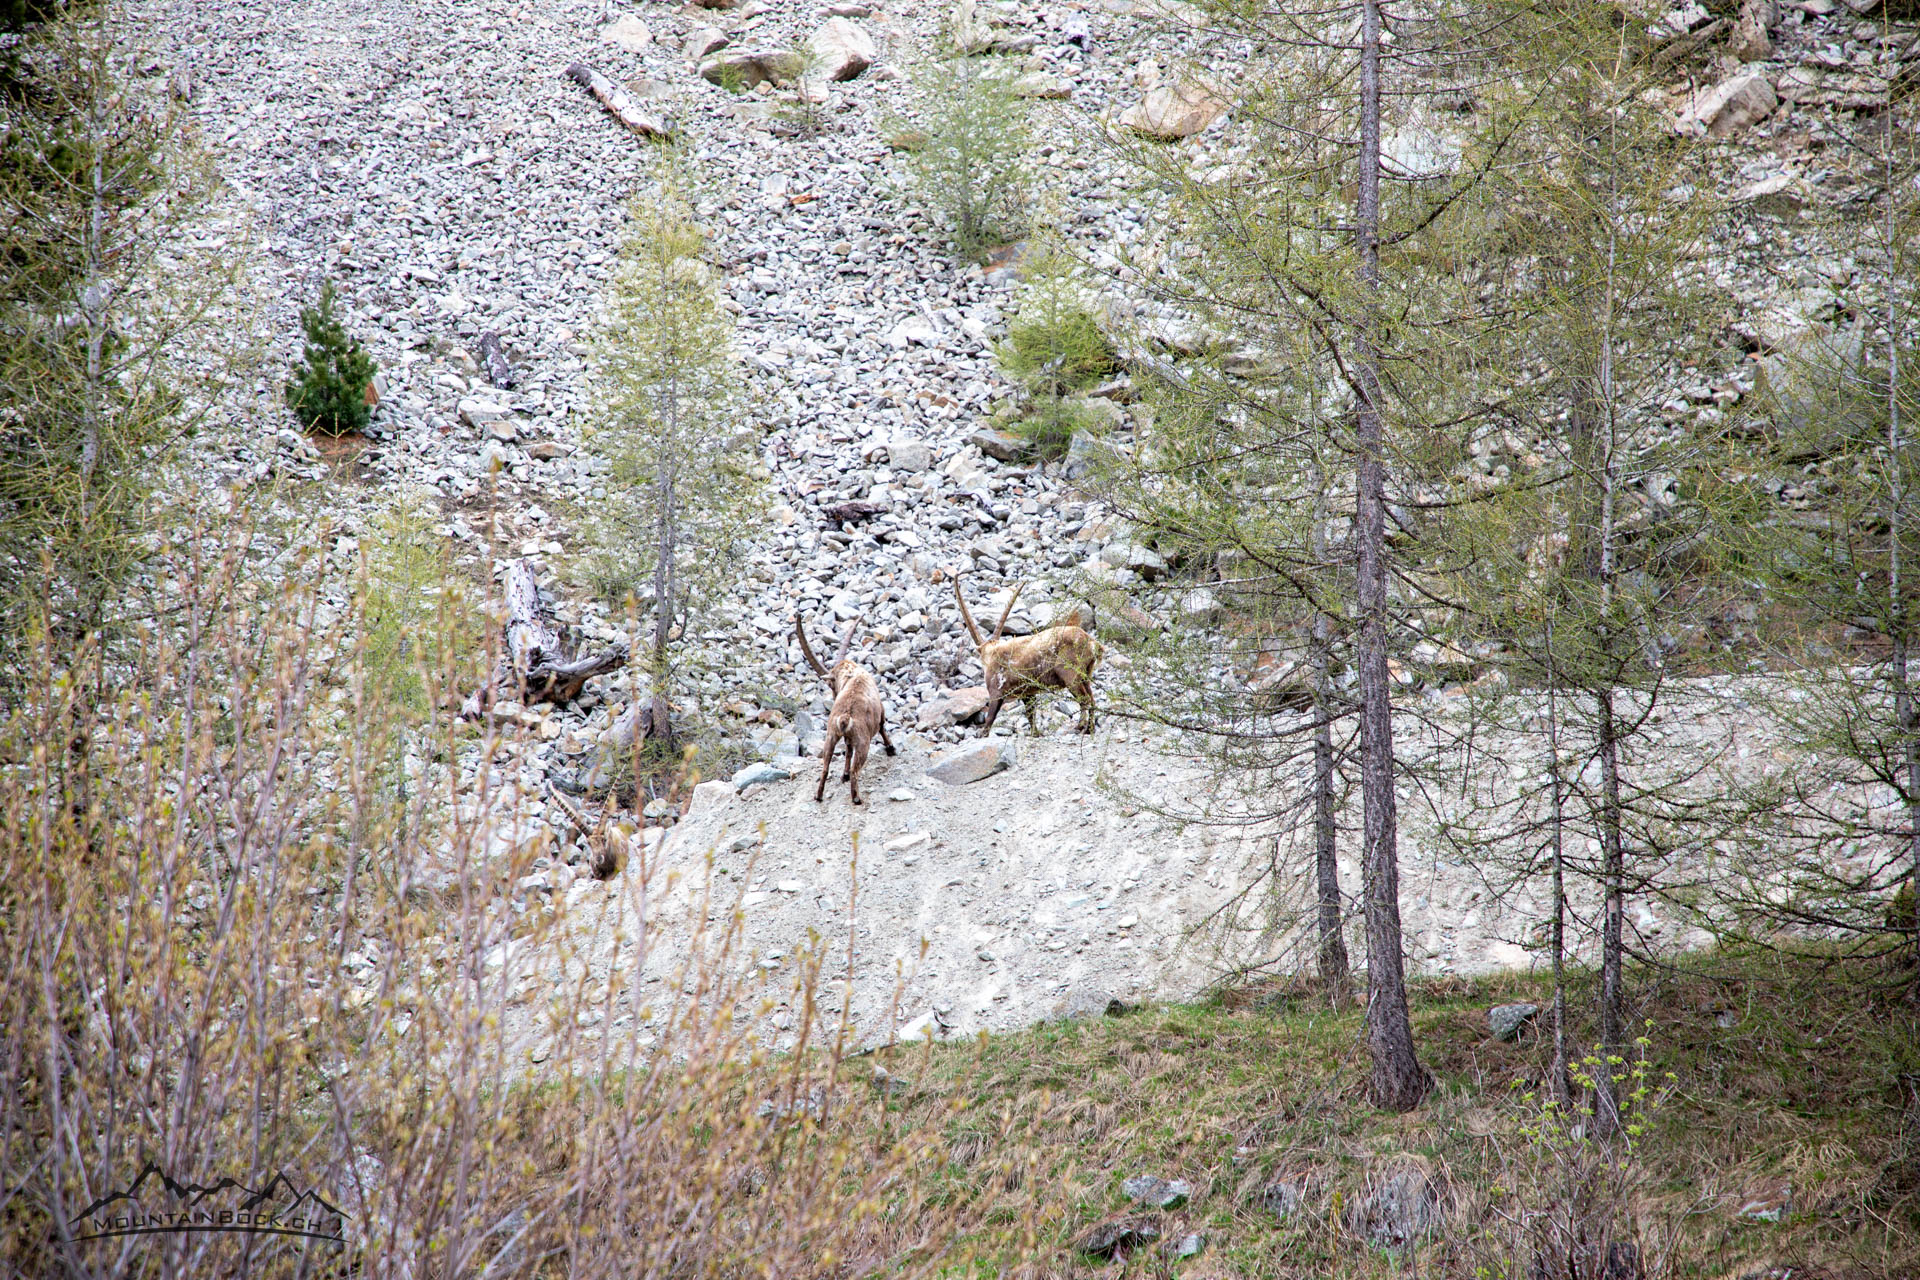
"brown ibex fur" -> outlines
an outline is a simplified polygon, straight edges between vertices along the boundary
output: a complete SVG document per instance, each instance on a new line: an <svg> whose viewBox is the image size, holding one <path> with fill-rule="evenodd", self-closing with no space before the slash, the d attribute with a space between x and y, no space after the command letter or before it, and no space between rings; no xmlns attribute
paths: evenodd
<svg viewBox="0 0 1920 1280"><path fill-rule="evenodd" d="M586 839L591 859L591 870L596 879L609 879L623 868L628 856L628 838L623 832L609 824L604 811L598 825L590 825L584 815L556 790L549 789L549 795L559 806L572 824Z"/></svg>
<svg viewBox="0 0 1920 1280"><path fill-rule="evenodd" d="M858 778L866 762L873 737L877 733L889 757L897 754L888 736L885 721L885 709L875 676L847 657L858 622L850 623L831 667L823 666L812 652L799 617L795 619L795 631L805 658L815 671L827 681L834 699L826 724L822 770L816 790L816 802L822 801L837 747L843 740L847 746L844 778L849 784L853 805L865 804L858 791Z"/></svg>
<svg viewBox="0 0 1920 1280"><path fill-rule="evenodd" d="M983 735L990 731L1005 700L1016 699L1024 703L1030 731L1037 735L1036 700L1049 689L1065 689L1082 708L1078 732L1092 734L1095 714L1092 675L1102 656L1102 646L1081 627L1071 624L1055 625L1030 636L1001 638L1005 625L1021 588L1016 587L990 640L983 637L970 614L956 576L953 591L963 619L978 648L985 673L987 697Z"/></svg>

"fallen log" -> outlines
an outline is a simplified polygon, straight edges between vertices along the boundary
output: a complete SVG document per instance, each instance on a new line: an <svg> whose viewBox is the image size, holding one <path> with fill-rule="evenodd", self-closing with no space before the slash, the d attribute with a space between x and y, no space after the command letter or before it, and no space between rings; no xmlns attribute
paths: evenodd
<svg viewBox="0 0 1920 1280"><path fill-rule="evenodd" d="M479 343L479 353L488 373L489 382L496 388L511 389L514 383L514 376L496 331L488 330L482 334Z"/></svg>
<svg viewBox="0 0 1920 1280"><path fill-rule="evenodd" d="M566 74L591 92L609 113L624 126L643 137L670 138L671 131L662 119L643 111L625 91L601 73L581 63L574 63L567 68Z"/></svg>
<svg viewBox="0 0 1920 1280"><path fill-rule="evenodd" d="M561 637L539 599L537 577L530 563L522 558L508 565L503 591L505 610L502 650L486 683L466 700L459 713L464 720L478 718L502 695L523 702L564 703L577 697L589 678L623 666L629 656L624 643L587 655L568 655Z"/></svg>
<svg viewBox="0 0 1920 1280"><path fill-rule="evenodd" d="M865 522L890 509L885 502L857 500L822 509L821 514L827 528L834 531L842 531L845 525Z"/></svg>

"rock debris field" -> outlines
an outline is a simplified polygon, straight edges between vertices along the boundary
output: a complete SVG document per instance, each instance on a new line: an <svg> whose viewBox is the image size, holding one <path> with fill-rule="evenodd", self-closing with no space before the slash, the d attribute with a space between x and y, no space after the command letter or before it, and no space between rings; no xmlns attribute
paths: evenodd
<svg viewBox="0 0 1920 1280"><path fill-rule="evenodd" d="M656 146L619 124L567 70L582 63L622 89L629 110L674 132L700 175L696 205L723 279L774 505L720 613L740 660L695 691L743 752L781 763L755 784L707 783L678 827L643 832L648 855L607 885L589 880L547 788L590 772L596 743L634 692L622 673L565 708L495 707L499 744L488 769L457 761L466 800L489 817L488 854L543 850L507 895L560 911L565 946L501 942L487 958L521 994L528 1053L540 1057L536 990L559 977L614 968L669 983L708 902L745 912L743 957L779 989L813 929L837 972L854 947L852 1008L861 1038L1003 1029L1112 1000L1191 996L1231 965L1284 955L1289 931L1233 897L1262 868L1276 866L1280 902L1296 902L1309 880L1289 837L1270 826L1229 830L1168 818L1216 789L1207 763L1173 740L1109 721L1090 739L1069 735L1066 700L1045 711L1046 738L995 736L1009 766L971 784L934 782L926 768L977 731L951 725L943 700L980 677L950 600L952 575L962 570L977 614L995 613L1014 582L1028 581L1012 629L1040 627L1074 606L1059 582L1076 573L1122 582L1165 569L1056 465L1037 466L983 428L986 410L1010 391L990 353L1015 303L1015 270L955 261L884 139L915 107L910 74L944 28L999 62L1032 104L1033 155L1068 241L1099 266L1154 235L1151 207L1131 191L1122 156L1090 140L1105 115L1192 149L1196 169L1230 158L1232 112L1168 68L1230 75L1237 50L1208 42L1179 6L1141 2L676 5L528 0L469 3L135 0L128 18L148 76L166 76L227 184L199 243L252 254L247 290L233 299L226 330L269 354L215 410L187 468L207 484L323 488L327 535L344 574L383 511L422 511L468 569L525 556L555 593L554 612L589 645L624 634L583 589L570 516L606 492L601 466L581 445L591 418L586 346L635 193L645 189ZM1711 95L1673 104L1723 143L1729 182L1754 209L1718 267L1756 333L1816 325L1855 271L1807 226L1759 210L1847 197L1847 174L1819 160L1820 112L1843 105L1851 66L1910 55L1854 28L1845 6L1804 4ZM1541 904L1498 897L1479 871L1450 861L1408 801L1402 892L1415 971L1444 973L1523 964ZM381 403L364 449L344 467L293 429L278 394L297 336L294 313L331 277L380 368ZM817 760L788 757L826 706L789 633L798 610L822 647L847 619L864 619L857 655L880 675L901 754L868 763L866 808L852 809L837 775L823 807L810 799ZM735 73L812 40L871 63L844 80L723 87L701 74L703 58L734 59ZM1685 720L1683 750L1723 741L1759 699L1738 697ZM1719 413L1752 383L1689 388L1675 412ZM1173 336L1180 318L1116 298L1112 310ZM491 383L480 340L493 333L511 368L511 386ZM859 499L884 510L837 530L822 509ZM605 1030L647 1033L632 989ZM648 868L648 951L635 951L641 862ZM1698 939L1649 915L1638 927L1672 945ZM848 919L853 832L860 834L856 910ZM1805 264L1786 295L1777 282L1788 255ZM789 126L803 108L826 126L814 136ZM1135 409L1105 401L1121 438ZM768 1022L776 1040L793 1020L783 1005Z"/></svg>

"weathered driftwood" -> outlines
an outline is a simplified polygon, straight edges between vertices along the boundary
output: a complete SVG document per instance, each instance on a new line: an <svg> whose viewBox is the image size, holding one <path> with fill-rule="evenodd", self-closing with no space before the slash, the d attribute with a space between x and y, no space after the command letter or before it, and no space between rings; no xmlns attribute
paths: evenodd
<svg viewBox="0 0 1920 1280"><path fill-rule="evenodd" d="M887 503L875 501L857 500L822 509L821 515L828 529L841 531L846 525L864 522L889 510Z"/></svg>
<svg viewBox="0 0 1920 1280"><path fill-rule="evenodd" d="M508 565L504 586L505 614L502 651L487 682L467 699L460 712L463 719L480 717L499 695L525 702L564 703L577 697L589 678L621 667L628 658L624 643L589 655L568 655L558 631L540 602L536 575L530 563L523 559Z"/></svg>
<svg viewBox="0 0 1920 1280"><path fill-rule="evenodd" d="M672 132L662 119L641 109L632 97L611 80L597 71L581 63L568 66L566 74L593 94L610 115L630 130L644 137L669 138Z"/></svg>
<svg viewBox="0 0 1920 1280"><path fill-rule="evenodd" d="M603 737L618 747L633 747L644 741L671 741L670 711L662 699L656 706L656 700L649 697L637 697L614 721Z"/></svg>
<svg viewBox="0 0 1920 1280"><path fill-rule="evenodd" d="M482 334L479 343L479 352L487 371L489 381L495 388L510 389L514 386L514 375L507 359L497 332L489 330Z"/></svg>

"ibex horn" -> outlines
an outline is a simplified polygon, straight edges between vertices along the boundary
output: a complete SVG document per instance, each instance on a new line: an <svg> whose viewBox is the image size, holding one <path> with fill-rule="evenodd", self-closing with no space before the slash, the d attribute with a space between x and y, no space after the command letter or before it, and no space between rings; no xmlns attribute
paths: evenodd
<svg viewBox="0 0 1920 1280"><path fill-rule="evenodd" d="M1024 586L1024 582L1016 585L1000 618L993 636L994 641L1000 640L1006 622L1012 611L1015 603Z"/></svg>
<svg viewBox="0 0 1920 1280"><path fill-rule="evenodd" d="M823 678L828 675L827 669L823 667L813 652L805 635L801 619L796 614L795 623L795 632L805 658L812 668Z"/></svg>

